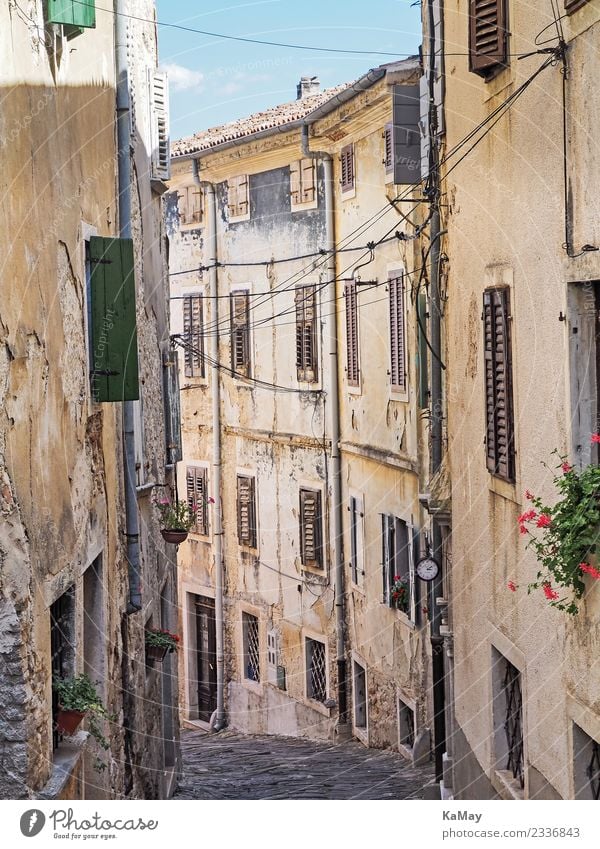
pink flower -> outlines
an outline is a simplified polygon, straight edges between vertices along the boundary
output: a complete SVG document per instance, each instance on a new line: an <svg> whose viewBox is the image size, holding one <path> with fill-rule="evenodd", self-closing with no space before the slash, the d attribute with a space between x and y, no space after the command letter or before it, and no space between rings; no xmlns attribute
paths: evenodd
<svg viewBox="0 0 600 849"><path fill-rule="evenodd" d="M534 495L527 489L525 492L525 498L530 501L534 499Z"/></svg>
<svg viewBox="0 0 600 849"><path fill-rule="evenodd" d="M512 592L516 592L517 588L517 585L511 580L509 580L507 584L507 588Z"/></svg>
<svg viewBox="0 0 600 849"><path fill-rule="evenodd" d="M555 600L559 598L559 593L552 589L550 582L546 582L542 585L545 596L549 600Z"/></svg>
<svg viewBox="0 0 600 849"><path fill-rule="evenodd" d="M520 525L520 532L522 535L526 535L528 533L528 529L524 526L526 525Z"/></svg>
<svg viewBox="0 0 600 849"><path fill-rule="evenodd" d="M594 579L600 579L600 570L597 569L589 564L585 563L578 564L581 571L591 575Z"/></svg>
<svg viewBox="0 0 600 849"><path fill-rule="evenodd" d="M539 528L545 528L551 526L551 518L548 514L542 513L539 518L536 526Z"/></svg>
<svg viewBox="0 0 600 849"><path fill-rule="evenodd" d="M592 444L596 443L600 443L600 434L598 433L594 433L596 434L592 434L591 438L591 442Z"/></svg>
<svg viewBox="0 0 600 849"><path fill-rule="evenodd" d="M564 462L561 467L562 471L566 474L572 471L572 467L568 462Z"/></svg>
<svg viewBox="0 0 600 849"><path fill-rule="evenodd" d="M163 506L165 505L169 505L170 503L168 499L164 498L163 498L158 501L158 504Z"/></svg>
<svg viewBox="0 0 600 849"><path fill-rule="evenodd" d="M537 514L535 510L531 509L531 510L525 512L518 517L517 521L521 524L531 521L536 518Z"/></svg>
<svg viewBox="0 0 600 849"><path fill-rule="evenodd" d="M397 575L395 576L394 577L394 581L400 581L401 579L401 577Z"/></svg>
<svg viewBox="0 0 600 849"><path fill-rule="evenodd" d="M208 502L209 504L213 504L215 503L215 499L213 497L209 497Z"/></svg>

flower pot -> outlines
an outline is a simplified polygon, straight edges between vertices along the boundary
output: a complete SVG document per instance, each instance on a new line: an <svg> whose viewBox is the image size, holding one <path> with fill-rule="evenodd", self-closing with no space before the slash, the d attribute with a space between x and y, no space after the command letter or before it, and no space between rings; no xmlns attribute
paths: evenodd
<svg viewBox="0 0 600 849"><path fill-rule="evenodd" d="M188 532L182 529L161 529L161 533L164 540L168 543L175 544L179 544L185 541L188 536Z"/></svg>
<svg viewBox="0 0 600 849"><path fill-rule="evenodd" d="M62 733L69 735L74 734L87 713L81 711L64 709L60 708L57 715L56 720L57 729Z"/></svg>
<svg viewBox="0 0 600 849"><path fill-rule="evenodd" d="M146 645L146 655L147 659L153 661L162 662L167 653L168 649L167 647L158 646L154 645Z"/></svg>

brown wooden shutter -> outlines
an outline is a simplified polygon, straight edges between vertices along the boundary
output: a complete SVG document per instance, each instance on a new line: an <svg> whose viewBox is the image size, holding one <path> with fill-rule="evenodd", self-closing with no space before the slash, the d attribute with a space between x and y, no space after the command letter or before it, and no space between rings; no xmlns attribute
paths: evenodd
<svg viewBox="0 0 600 849"><path fill-rule="evenodd" d="M185 350L185 376L205 377L204 339L203 326L203 303L202 294L185 296L183 304L183 327Z"/></svg>
<svg viewBox="0 0 600 849"><path fill-rule="evenodd" d="M193 186L188 189L188 222L201 223L203 215L203 194L200 186Z"/></svg>
<svg viewBox="0 0 600 849"><path fill-rule="evenodd" d="M347 191L354 188L354 170L353 145L351 144L342 148L341 153L341 185L342 191Z"/></svg>
<svg viewBox="0 0 600 849"><path fill-rule="evenodd" d="M565 0L564 6L567 13L570 14L585 5L590 0Z"/></svg>
<svg viewBox="0 0 600 849"><path fill-rule="evenodd" d="M300 489L300 533L301 555L302 565L314 568L323 568L322 539L321 491L306 489Z"/></svg>
<svg viewBox="0 0 600 849"><path fill-rule="evenodd" d="M207 481L207 469L203 467L187 467L186 472L187 502L189 509L196 509L196 521L192 529L196 533L203 535L208 535L208 504Z"/></svg>
<svg viewBox="0 0 600 849"><path fill-rule="evenodd" d="M344 287L346 319L346 355L347 363L346 368L348 384L352 386L359 386L359 362L357 296L356 283L353 281L347 281Z"/></svg>
<svg viewBox="0 0 600 849"><path fill-rule="evenodd" d="M301 202L301 165L300 161L295 161L290 166L290 195L292 204L297 204Z"/></svg>
<svg viewBox="0 0 600 849"><path fill-rule="evenodd" d="M383 162L385 166L386 174L391 172L393 169L393 123L389 123L385 125L384 134L384 157Z"/></svg>
<svg viewBox="0 0 600 849"><path fill-rule="evenodd" d="M297 377L299 381L316 382L318 378L316 327L316 286L298 287L295 294L296 320L296 355Z"/></svg>
<svg viewBox="0 0 600 849"><path fill-rule="evenodd" d="M238 211L238 194L236 178L232 178L228 180L227 191L227 199L229 216L234 217L239 214Z"/></svg>
<svg viewBox="0 0 600 849"><path fill-rule="evenodd" d="M514 425L513 414L508 289L489 289L484 292L483 305L484 337L486 422L486 450L487 466L490 472L510 481L514 480Z"/></svg>
<svg viewBox="0 0 600 849"><path fill-rule="evenodd" d="M252 548L256 548L256 520L255 497L255 480L253 477L237 475L237 510L238 538L239 544Z"/></svg>
<svg viewBox="0 0 600 849"><path fill-rule="evenodd" d="M238 374L246 377L250 376L250 338L249 315L249 292L243 292L230 294L231 343L231 350L232 370Z"/></svg>
<svg viewBox="0 0 600 849"><path fill-rule="evenodd" d="M404 287L403 276L389 279L390 342L390 355L391 361L390 378L392 388L399 391L406 391L406 353L404 307Z"/></svg>
<svg viewBox="0 0 600 849"><path fill-rule="evenodd" d="M302 190L301 199L304 204L315 200L316 188L316 163L314 159L305 159L300 162L301 172L301 182Z"/></svg>
<svg viewBox="0 0 600 849"><path fill-rule="evenodd" d="M470 0L469 13L469 48L470 70L484 76L488 75L499 66L507 65L507 29L506 0Z"/></svg>

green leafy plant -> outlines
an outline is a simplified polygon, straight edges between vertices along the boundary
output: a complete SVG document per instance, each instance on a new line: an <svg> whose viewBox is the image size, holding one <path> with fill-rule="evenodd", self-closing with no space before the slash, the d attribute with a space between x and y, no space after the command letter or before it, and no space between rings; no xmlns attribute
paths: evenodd
<svg viewBox="0 0 600 849"><path fill-rule="evenodd" d="M197 505L190 506L184 501L172 500L166 497L154 499L160 515L161 527L166 530L177 530L188 531L192 528L196 521L197 513ZM214 503L214 499L210 498L208 503Z"/></svg>
<svg viewBox="0 0 600 849"><path fill-rule="evenodd" d="M88 731L95 739L100 747L105 750L109 750L109 744L102 732L100 721L109 718L109 714L103 704L95 686L87 674L83 673L69 678L53 678L53 688L57 695L60 709L85 713L88 719ZM98 758L94 767L99 771L105 769L106 765Z"/></svg>
<svg viewBox="0 0 600 849"><path fill-rule="evenodd" d="M572 467L567 460L555 450L553 454L561 461L552 479L560 498L554 506L548 506L539 498L527 490L525 496L533 506L518 517L521 534L530 536L526 547L533 550L541 567L537 573L536 580L528 585L528 593L541 588L550 605L575 616L579 609L579 602L585 591L584 576L588 574L595 579L600 579L600 571L588 562L596 552L600 543L600 466L591 465L579 472ZM517 585L509 580L508 589L517 591ZM591 442L600 442L600 435L594 434Z"/></svg>
<svg viewBox="0 0 600 849"><path fill-rule="evenodd" d="M409 612L410 599L408 582L399 576L394 576L394 580L390 590L390 597L392 606L405 613Z"/></svg>
<svg viewBox="0 0 600 849"><path fill-rule="evenodd" d="M180 640L179 636L166 630L158 629L149 629L145 631L145 642L147 646L153 646L166 649L172 652L176 650Z"/></svg>

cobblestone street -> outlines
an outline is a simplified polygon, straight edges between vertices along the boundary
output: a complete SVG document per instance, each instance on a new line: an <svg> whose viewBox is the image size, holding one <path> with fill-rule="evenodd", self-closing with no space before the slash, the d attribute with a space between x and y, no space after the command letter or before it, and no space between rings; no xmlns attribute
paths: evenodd
<svg viewBox="0 0 600 849"><path fill-rule="evenodd" d="M335 745L292 738L240 735L233 732L222 732L217 735L196 731L182 731L183 775L174 799L423 799L423 787L434 778L431 765L414 769L397 753L368 749L356 741Z"/></svg>

